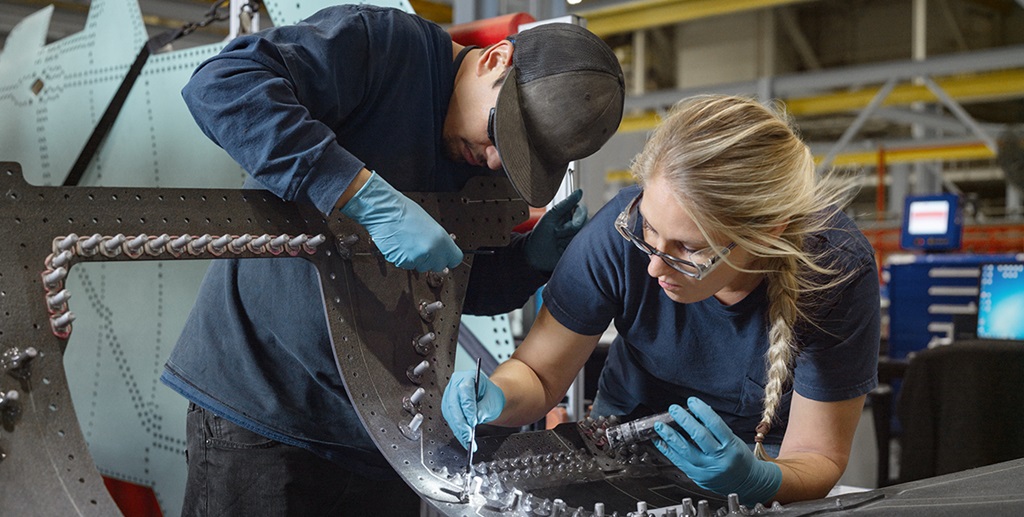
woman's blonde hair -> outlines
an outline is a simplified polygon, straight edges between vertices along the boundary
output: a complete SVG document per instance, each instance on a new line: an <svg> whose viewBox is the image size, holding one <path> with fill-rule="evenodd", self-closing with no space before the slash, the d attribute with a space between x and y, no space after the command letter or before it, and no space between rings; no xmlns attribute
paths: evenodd
<svg viewBox="0 0 1024 517"><path fill-rule="evenodd" d="M642 186L657 175L664 179L681 205L711 245L718 250L732 242L749 252L756 259L744 269L729 261L737 270L766 274L768 298L769 346L766 359L767 381L761 421L757 427L756 451L760 459L768 459L761 442L772 424L792 376L792 366L798 350L794 329L799 320L807 320L806 296L843 282L830 257L805 250L805 236L824 230L833 214L851 197L851 184L834 176L817 174L810 150L798 136L780 107L766 107L754 99L719 95L702 95L680 101L656 130L634 162L631 170Z"/></svg>

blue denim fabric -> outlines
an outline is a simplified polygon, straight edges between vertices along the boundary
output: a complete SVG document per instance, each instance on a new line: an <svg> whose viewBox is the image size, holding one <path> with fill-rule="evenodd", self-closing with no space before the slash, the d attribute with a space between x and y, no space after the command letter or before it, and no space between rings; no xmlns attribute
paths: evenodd
<svg viewBox="0 0 1024 517"><path fill-rule="evenodd" d="M358 515L419 516L420 500L417 494L401 480L382 480L363 477L304 449L280 443L250 431L190 403L186 420L188 477L182 516L300 516L304 517Z"/></svg>

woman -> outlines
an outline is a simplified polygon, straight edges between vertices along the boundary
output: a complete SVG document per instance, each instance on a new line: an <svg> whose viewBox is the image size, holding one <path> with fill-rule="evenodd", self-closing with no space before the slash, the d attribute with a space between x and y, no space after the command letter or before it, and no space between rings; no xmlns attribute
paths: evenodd
<svg viewBox="0 0 1024 517"><path fill-rule="evenodd" d="M471 422L516 426L536 421L559 402L611 321L618 332L602 373L593 412L600 416L668 410L692 444L671 426L657 425L656 447L698 485L721 494L737 493L744 504L794 501L824 497L844 472L866 394L876 386L879 336L878 276L871 246L839 208L850 189L816 173L810 151L782 116L751 99L711 95L683 100L660 125L632 166L639 185L621 190L573 240L544 291L545 304L524 343L475 393L469 372L456 372L446 390L442 407L451 428L465 446Z"/></svg>

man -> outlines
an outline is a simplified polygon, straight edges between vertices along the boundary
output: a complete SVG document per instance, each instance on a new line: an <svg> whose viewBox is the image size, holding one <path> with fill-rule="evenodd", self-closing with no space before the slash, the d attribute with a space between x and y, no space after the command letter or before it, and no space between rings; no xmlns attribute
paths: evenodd
<svg viewBox="0 0 1024 517"><path fill-rule="evenodd" d="M182 93L201 129L250 173L246 188L264 188L285 199L311 203L327 215L337 209L364 227L387 260L402 268L436 272L461 263L462 253L445 230L399 191L458 191L470 177L504 169L518 192L534 207L550 202L569 162L595 152L613 134L622 117L623 75L614 54L597 36L569 24L542 25L484 49L460 47L437 25L400 11L370 6L345 5L327 8L301 23L234 40L218 55L200 66ZM161 379L191 401L187 420L189 477L184 508L185 515L259 515L418 514L419 498L398 477L375 448L346 395L333 356L315 269L304 260L288 259L215 260L203 282L200 295ZM586 219L576 194L547 213L528 236L515 236L509 246L475 259L465 303L466 314L498 314L520 307L545 280L568 242Z"/></svg>

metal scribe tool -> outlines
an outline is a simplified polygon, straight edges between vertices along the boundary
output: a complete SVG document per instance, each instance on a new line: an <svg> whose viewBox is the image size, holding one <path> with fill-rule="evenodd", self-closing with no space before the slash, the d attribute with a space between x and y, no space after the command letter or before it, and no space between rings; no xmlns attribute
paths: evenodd
<svg viewBox="0 0 1024 517"><path fill-rule="evenodd" d="M471 429L469 443L468 442L466 484L461 498L463 502L468 502L472 479L472 474L473 470L472 465L473 453L477 423L479 419L477 414L476 399L479 392L479 388L481 365L481 358L477 358L473 392L474 406L474 420Z"/></svg>

